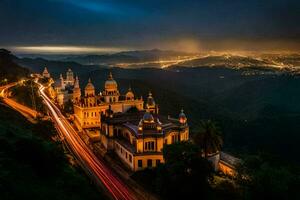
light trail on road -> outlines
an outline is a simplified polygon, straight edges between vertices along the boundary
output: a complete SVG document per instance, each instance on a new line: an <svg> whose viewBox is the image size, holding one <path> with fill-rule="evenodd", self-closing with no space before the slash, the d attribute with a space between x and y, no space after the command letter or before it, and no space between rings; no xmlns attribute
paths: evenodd
<svg viewBox="0 0 300 200"><path fill-rule="evenodd" d="M119 179L116 175L102 160L97 158L87 145L82 140L74 129L63 115L59 109L49 98L44 91L45 87L40 84L40 93L47 107L51 113L53 121L57 126L60 133L67 143L72 152L89 173L92 177L96 179L97 183L101 183L109 192L114 199L123 200L136 200L138 199L132 191L128 188L126 184Z"/></svg>
<svg viewBox="0 0 300 200"><path fill-rule="evenodd" d="M15 86L22 81L18 81L20 82L16 82L5 85L0 87L0 95L3 99L3 102L7 104L9 106L15 110L19 112L28 119L32 121L32 119L36 118L38 114L38 112L37 111L30 108L17 102L14 100L7 97L7 93L6 95L8 89Z"/></svg>

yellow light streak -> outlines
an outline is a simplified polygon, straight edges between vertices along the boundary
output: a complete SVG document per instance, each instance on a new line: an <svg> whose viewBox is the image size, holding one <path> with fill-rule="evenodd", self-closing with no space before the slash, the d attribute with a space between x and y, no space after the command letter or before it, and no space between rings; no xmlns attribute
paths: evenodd
<svg viewBox="0 0 300 200"><path fill-rule="evenodd" d="M72 46L15 46L17 47L12 47L13 50L18 52L27 53L52 53L70 53L74 54L74 53L78 54L85 53L98 53L117 52L122 51L129 50L128 48L116 47L100 47Z"/></svg>

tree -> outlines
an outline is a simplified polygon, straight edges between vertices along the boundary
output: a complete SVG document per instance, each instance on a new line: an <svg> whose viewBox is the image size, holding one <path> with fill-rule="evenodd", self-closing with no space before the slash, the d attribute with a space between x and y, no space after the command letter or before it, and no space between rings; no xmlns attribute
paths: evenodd
<svg viewBox="0 0 300 200"><path fill-rule="evenodd" d="M130 107L127 111L127 113L137 113L139 111L137 107L135 106Z"/></svg>
<svg viewBox="0 0 300 200"><path fill-rule="evenodd" d="M73 106L73 102L69 99L68 101L64 103L64 109L63 109L65 113L72 114L74 113Z"/></svg>
<svg viewBox="0 0 300 200"><path fill-rule="evenodd" d="M182 199L192 199L197 195L201 194L202 199L207 199L210 190L209 181L213 171L208 161L199 155L199 147L189 142L182 142L165 146L163 150L163 154L165 159L165 170L161 170L165 173L160 175L160 180L163 180L164 185L163 186L166 190L166 195L169 199L173 199L177 198Z"/></svg>
<svg viewBox="0 0 300 200"><path fill-rule="evenodd" d="M280 162L271 160L267 157L263 155L254 155L243 158L243 161L238 168L238 172L237 181L243 190L243 195L245 199L299 199L299 195L300 179L299 166L294 166L286 165Z"/></svg>
<svg viewBox="0 0 300 200"><path fill-rule="evenodd" d="M221 136L221 132L219 128L213 121L209 120L205 121L201 121L199 130L196 133L193 138L194 143L199 146L204 153L205 154L205 158L207 158L208 154L214 153L220 150L223 143L222 137Z"/></svg>

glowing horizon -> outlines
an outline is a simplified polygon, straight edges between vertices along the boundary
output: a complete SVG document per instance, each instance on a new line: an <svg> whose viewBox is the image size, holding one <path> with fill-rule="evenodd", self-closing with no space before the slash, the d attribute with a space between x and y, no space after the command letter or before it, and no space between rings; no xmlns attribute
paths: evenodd
<svg viewBox="0 0 300 200"><path fill-rule="evenodd" d="M18 53L33 53L44 54L54 54L58 53L63 54L69 54L69 53L73 54L92 53L112 53L117 52L130 50L130 48L116 47L102 47L82 46L15 46L11 47L7 47L10 49Z"/></svg>

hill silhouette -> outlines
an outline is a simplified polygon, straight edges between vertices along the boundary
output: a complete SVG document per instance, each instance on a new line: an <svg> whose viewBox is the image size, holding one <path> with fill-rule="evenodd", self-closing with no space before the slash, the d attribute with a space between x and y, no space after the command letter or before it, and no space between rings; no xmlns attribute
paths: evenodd
<svg viewBox="0 0 300 200"><path fill-rule="evenodd" d="M0 75L1 83L4 84L4 82L9 82L18 80L18 79L26 77L29 73L29 70L25 68L20 66L13 61L15 58L15 56L11 54L11 52L5 49L0 49ZM2 80L4 79L7 79L7 81Z"/></svg>

